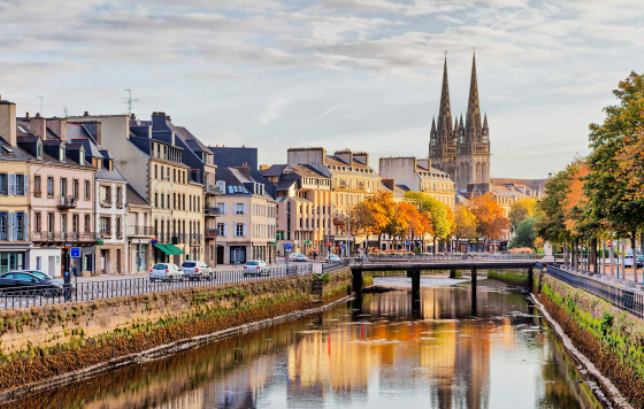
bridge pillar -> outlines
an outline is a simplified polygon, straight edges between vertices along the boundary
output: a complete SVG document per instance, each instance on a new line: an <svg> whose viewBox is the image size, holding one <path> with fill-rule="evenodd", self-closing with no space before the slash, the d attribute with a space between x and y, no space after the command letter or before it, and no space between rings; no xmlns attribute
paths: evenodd
<svg viewBox="0 0 644 409"><path fill-rule="evenodd" d="M471 271L471 315L476 317L477 313L477 268L473 267Z"/></svg>
<svg viewBox="0 0 644 409"><path fill-rule="evenodd" d="M411 303L412 315L418 317L421 313L421 307L420 284L420 270L407 270L407 277L410 277L412 280Z"/></svg>
<svg viewBox="0 0 644 409"><path fill-rule="evenodd" d="M528 270L528 290L531 294L533 291L533 267L530 267Z"/></svg>
<svg viewBox="0 0 644 409"><path fill-rule="evenodd" d="M363 280L362 271L352 270L352 290L354 294L354 298L352 302L352 309L357 310L362 310L362 300Z"/></svg>
<svg viewBox="0 0 644 409"><path fill-rule="evenodd" d="M451 269L450 271L449 278L452 279L456 279L456 269Z"/></svg>

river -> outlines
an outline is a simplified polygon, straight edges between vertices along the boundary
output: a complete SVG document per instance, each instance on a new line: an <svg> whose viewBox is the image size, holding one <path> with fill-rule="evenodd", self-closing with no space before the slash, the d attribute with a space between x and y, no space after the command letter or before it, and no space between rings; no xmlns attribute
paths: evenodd
<svg viewBox="0 0 644 409"><path fill-rule="evenodd" d="M404 289L378 294L365 294L360 310L351 309L351 305L342 305L323 314L236 336L163 359L110 372L85 382L66 386L13 403L9 407L32 408L94 408L98 409L135 408L383 408L590 408L601 407L581 379L572 360L521 293L504 288L479 286L477 318L470 317L470 291L468 286L439 286L421 288L422 305L420 318L411 318L410 292ZM393 278L378 278L376 284L397 285L405 280Z"/></svg>

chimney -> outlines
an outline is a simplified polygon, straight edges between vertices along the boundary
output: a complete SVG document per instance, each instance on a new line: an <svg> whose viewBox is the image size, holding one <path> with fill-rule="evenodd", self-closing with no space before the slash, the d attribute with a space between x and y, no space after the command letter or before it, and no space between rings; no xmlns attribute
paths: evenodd
<svg viewBox="0 0 644 409"><path fill-rule="evenodd" d="M352 166L353 162L353 154L350 149L346 149L338 151L337 151L333 154L336 156L344 162L349 166Z"/></svg>
<svg viewBox="0 0 644 409"><path fill-rule="evenodd" d="M61 140L66 141L67 141L66 135L65 128L66 121L64 119L60 119L55 117L47 121L47 125L54 133L58 135Z"/></svg>
<svg viewBox="0 0 644 409"><path fill-rule="evenodd" d="M353 159L361 163L366 166L368 165L368 160L369 158L368 153L364 152L354 152L353 155Z"/></svg>
<svg viewBox="0 0 644 409"><path fill-rule="evenodd" d="M15 147L17 146L16 116L16 104L11 102L2 100L0 96L0 135L10 146Z"/></svg>
<svg viewBox="0 0 644 409"><path fill-rule="evenodd" d="M39 113L36 113L35 117L31 118L29 122L30 124L31 133L35 136L39 137L42 141L47 139L47 132L46 128L47 122L45 118L41 117Z"/></svg>

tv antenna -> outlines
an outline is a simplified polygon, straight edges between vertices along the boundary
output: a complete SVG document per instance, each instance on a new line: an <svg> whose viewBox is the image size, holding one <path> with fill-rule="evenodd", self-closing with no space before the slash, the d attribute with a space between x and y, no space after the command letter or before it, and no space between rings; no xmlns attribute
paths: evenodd
<svg viewBox="0 0 644 409"><path fill-rule="evenodd" d="M43 114L43 106L44 96L39 96L37 97L39 100L39 112L42 117Z"/></svg>
<svg viewBox="0 0 644 409"><path fill-rule="evenodd" d="M133 108L134 103L139 101L139 99L133 98L132 93L132 89L130 88L123 90L128 93L128 96L125 101L127 103L128 107L128 114L132 114Z"/></svg>

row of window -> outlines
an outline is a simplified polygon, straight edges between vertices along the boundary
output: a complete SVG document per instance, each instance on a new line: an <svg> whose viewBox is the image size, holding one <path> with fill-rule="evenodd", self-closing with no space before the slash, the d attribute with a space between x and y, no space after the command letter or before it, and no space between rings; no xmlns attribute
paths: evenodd
<svg viewBox="0 0 644 409"><path fill-rule="evenodd" d="M187 175L187 171L179 169L173 168L173 167L154 164L154 179L171 181L174 183L186 184L188 182Z"/></svg>
<svg viewBox="0 0 644 409"><path fill-rule="evenodd" d="M42 212L34 212L34 231L39 233L42 232L56 232L56 227L55 223L56 213L52 212L47 212L44 216ZM76 233L82 232L87 233L91 233L92 229L91 214L87 213L83 215L83 227L80 223L81 219L81 214L75 213L71 215L71 232ZM69 215L65 213L61 213L59 216L59 229L61 233L65 233L69 232ZM46 221L46 225L42 224Z"/></svg>
<svg viewBox="0 0 644 409"><path fill-rule="evenodd" d="M117 208L123 208L124 204L124 190L122 186L117 186L116 189L112 189L112 186L108 185L99 185L99 191L100 203L101 207L112 207L112 204L115 203ZM114 201L113 193L115 190L116 196Z"/></svg>
<svg viewBox="0 0 644 409"><path fill-rule="evenodd" d="M112 234L113 230L112 221L113 218L110 216L101 216L99 220L100 237L104 239L108 239L112 238ZM123 220L122 216L115 216L116 226L116 239L123 239Z"/></svg>
<svg viewBox="0 0 644 409"><path fill-rule="evenodd" d="M173 219L172 221L168 219L154 219L154 233L157 238L165 238L169 236L175 236L182 237L188 234L188 237L198 237L202 232L202 226L201 221L195 220L179 220Z"/></svg>
<svg viewBox="0 0 644 409"><path fill-rule="evenodd" d="M254 224L253 225L252 237L272 239L276 236L276 225ZM245 223L233 223L229 225L233 228L232 237L249 237L248 227ZM224 223L217 223L217 235L221 237L227 237L229 234L228 225Z"/></svg>
<svg viewBox="0 0 644 409"><path fill-rule="evenodd" d="M201 212L202 210L201 196L193 195L188 195L180 193L164 193L154 192L154 198L153 205L158 208L166 209L181 210L193 212Z"/></svg>
<svg viewBox="0 0 644 409"><path fill-rule="evenodd" d="M68 183L68 178L60 176L58 186L58 195L61 197L73 196L76 200L80 199L81 192L80 191L80 180L75 178L71 179L71 192ZM46 193L49 198L56 196L56 187L55 178L49 175L46 179ZM41 175L34 175L33 187L35 196L42 196L42 179ZM90 180L84 180L83 196L85 200L89 201L92 197L92 185Z"/></svg>

